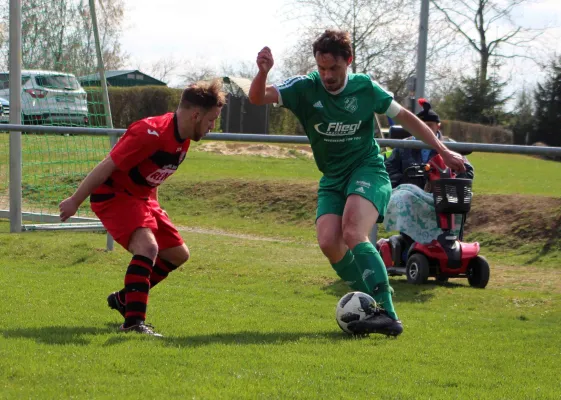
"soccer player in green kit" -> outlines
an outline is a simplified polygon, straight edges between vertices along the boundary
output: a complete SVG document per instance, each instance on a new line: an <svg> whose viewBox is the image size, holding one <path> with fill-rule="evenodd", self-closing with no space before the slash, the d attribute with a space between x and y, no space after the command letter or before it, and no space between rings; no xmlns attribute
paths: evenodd
<svg viewBox="0 0 561 400"><path fill-rule="evenodd" d="M364 74L346 73L353 56L349 32L327 29L313 44L313 53L319 70L306 75L291 78L278 85L267 85L267 76L274 63L271 50L266 46L257 55L258 73L252 82L249 95L250 102L259 105L276 103L291 110L301 122L310 141L316 164L323 175L319 183L316 222L317 237L320 248L340 278L348 283L351 289L371 294L379 306L365 320L348 323L349 329L358 334L373 333L398 336L404 329L394 309L386 268L378 252L368 237L374 224L383 220L392 190L378 143L374 140L374 113L386 114L418 138L434 148L443 158L445 163L454 170L464 172L463 157L445 147L424 123L393 100L393 96Z"/></svg>

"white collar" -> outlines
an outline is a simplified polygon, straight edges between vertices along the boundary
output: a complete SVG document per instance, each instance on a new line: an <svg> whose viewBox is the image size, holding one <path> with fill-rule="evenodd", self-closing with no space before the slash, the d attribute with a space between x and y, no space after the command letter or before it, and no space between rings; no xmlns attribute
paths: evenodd
<svg viewBox="0 0 561 400"><path fill-rule="evenodd" d="M342 87L335 91L330 91L325 88L325 85L324 85L322 80L320 79L321 82L325 90L329 93L333 95L337 95L339 94L346 88L348 81L349 76L347 72L344 85Z"/></svg>

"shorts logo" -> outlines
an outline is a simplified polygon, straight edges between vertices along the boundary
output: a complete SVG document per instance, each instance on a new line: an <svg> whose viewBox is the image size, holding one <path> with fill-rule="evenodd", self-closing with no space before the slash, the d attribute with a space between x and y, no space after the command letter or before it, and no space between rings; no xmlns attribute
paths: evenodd
<svg viewBox="0 0 561 400"><path fill-rule="evenodd" d="M362 181L356 181L355 184L359 186L364 186L362 187L370 188L371 186L370 182Z"/></svg>
<svg viewBox="0 0 561 400"><path fill-rule="evenodd" d="M352 96L353 97L349 97L345 98L344 103L344 108L348 111L352 113L354 113L358 108L358 102L356 97Z"/></svg>
<svg viewBox="0 0 561 400"><path fill-rule="evenodd" d="M356 192L363 193L365 193L365 189L361 186L362 187L358 187L356 190Z"/></svg>

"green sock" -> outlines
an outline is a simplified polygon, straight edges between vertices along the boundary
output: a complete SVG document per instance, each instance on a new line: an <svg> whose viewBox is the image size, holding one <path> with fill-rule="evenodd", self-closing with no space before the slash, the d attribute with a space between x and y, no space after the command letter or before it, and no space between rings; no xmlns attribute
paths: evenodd
<svg viewBox="0 0 561 400"><path fill-rule="evenodd" d="M372 291L370 289L362 278L362 274L357 267L353 253L349 249L343 258L343 259L336 263L331 265L339 277L349 285L352 289L356 291L360 291L365 293L369 293Z"/></svg>
<svg viewBox="0 0 561 400"><path fill-rule="evenodd" d="M370 292L378 304L394 319L398 319L393 306L392 297L392 290L389 283L386 267L379 253L373 245L369 242L364 242L357 245L352 251L359 269L362 273L362 277L368 286L374 289Z"/></svg>

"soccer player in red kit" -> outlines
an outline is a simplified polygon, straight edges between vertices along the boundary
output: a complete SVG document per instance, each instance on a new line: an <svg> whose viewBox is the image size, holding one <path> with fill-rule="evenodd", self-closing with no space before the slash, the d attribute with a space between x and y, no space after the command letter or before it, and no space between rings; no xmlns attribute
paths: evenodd
<svg viewBox="0 0 561 400"><path fill-rule="evenodd" d="M133 255L125 275L124 289L110 294L107 300L110 307L119 311L125 319L120 331L132 331L155 336L161 336L145 323L149 290L168 276L173 271L189 259L189 250L165 211L161 209L157 197L157 187L175 171L186 156L191 140L199 141L213 128L226 99L219 81L193 83L183 91L180 103L175 112L140 120L132 124L104 160L94 168L82 182L74 194L60 203L60 217L63 222L75 214L81 203L89 196L92 209L113 238Z"/></svg>

